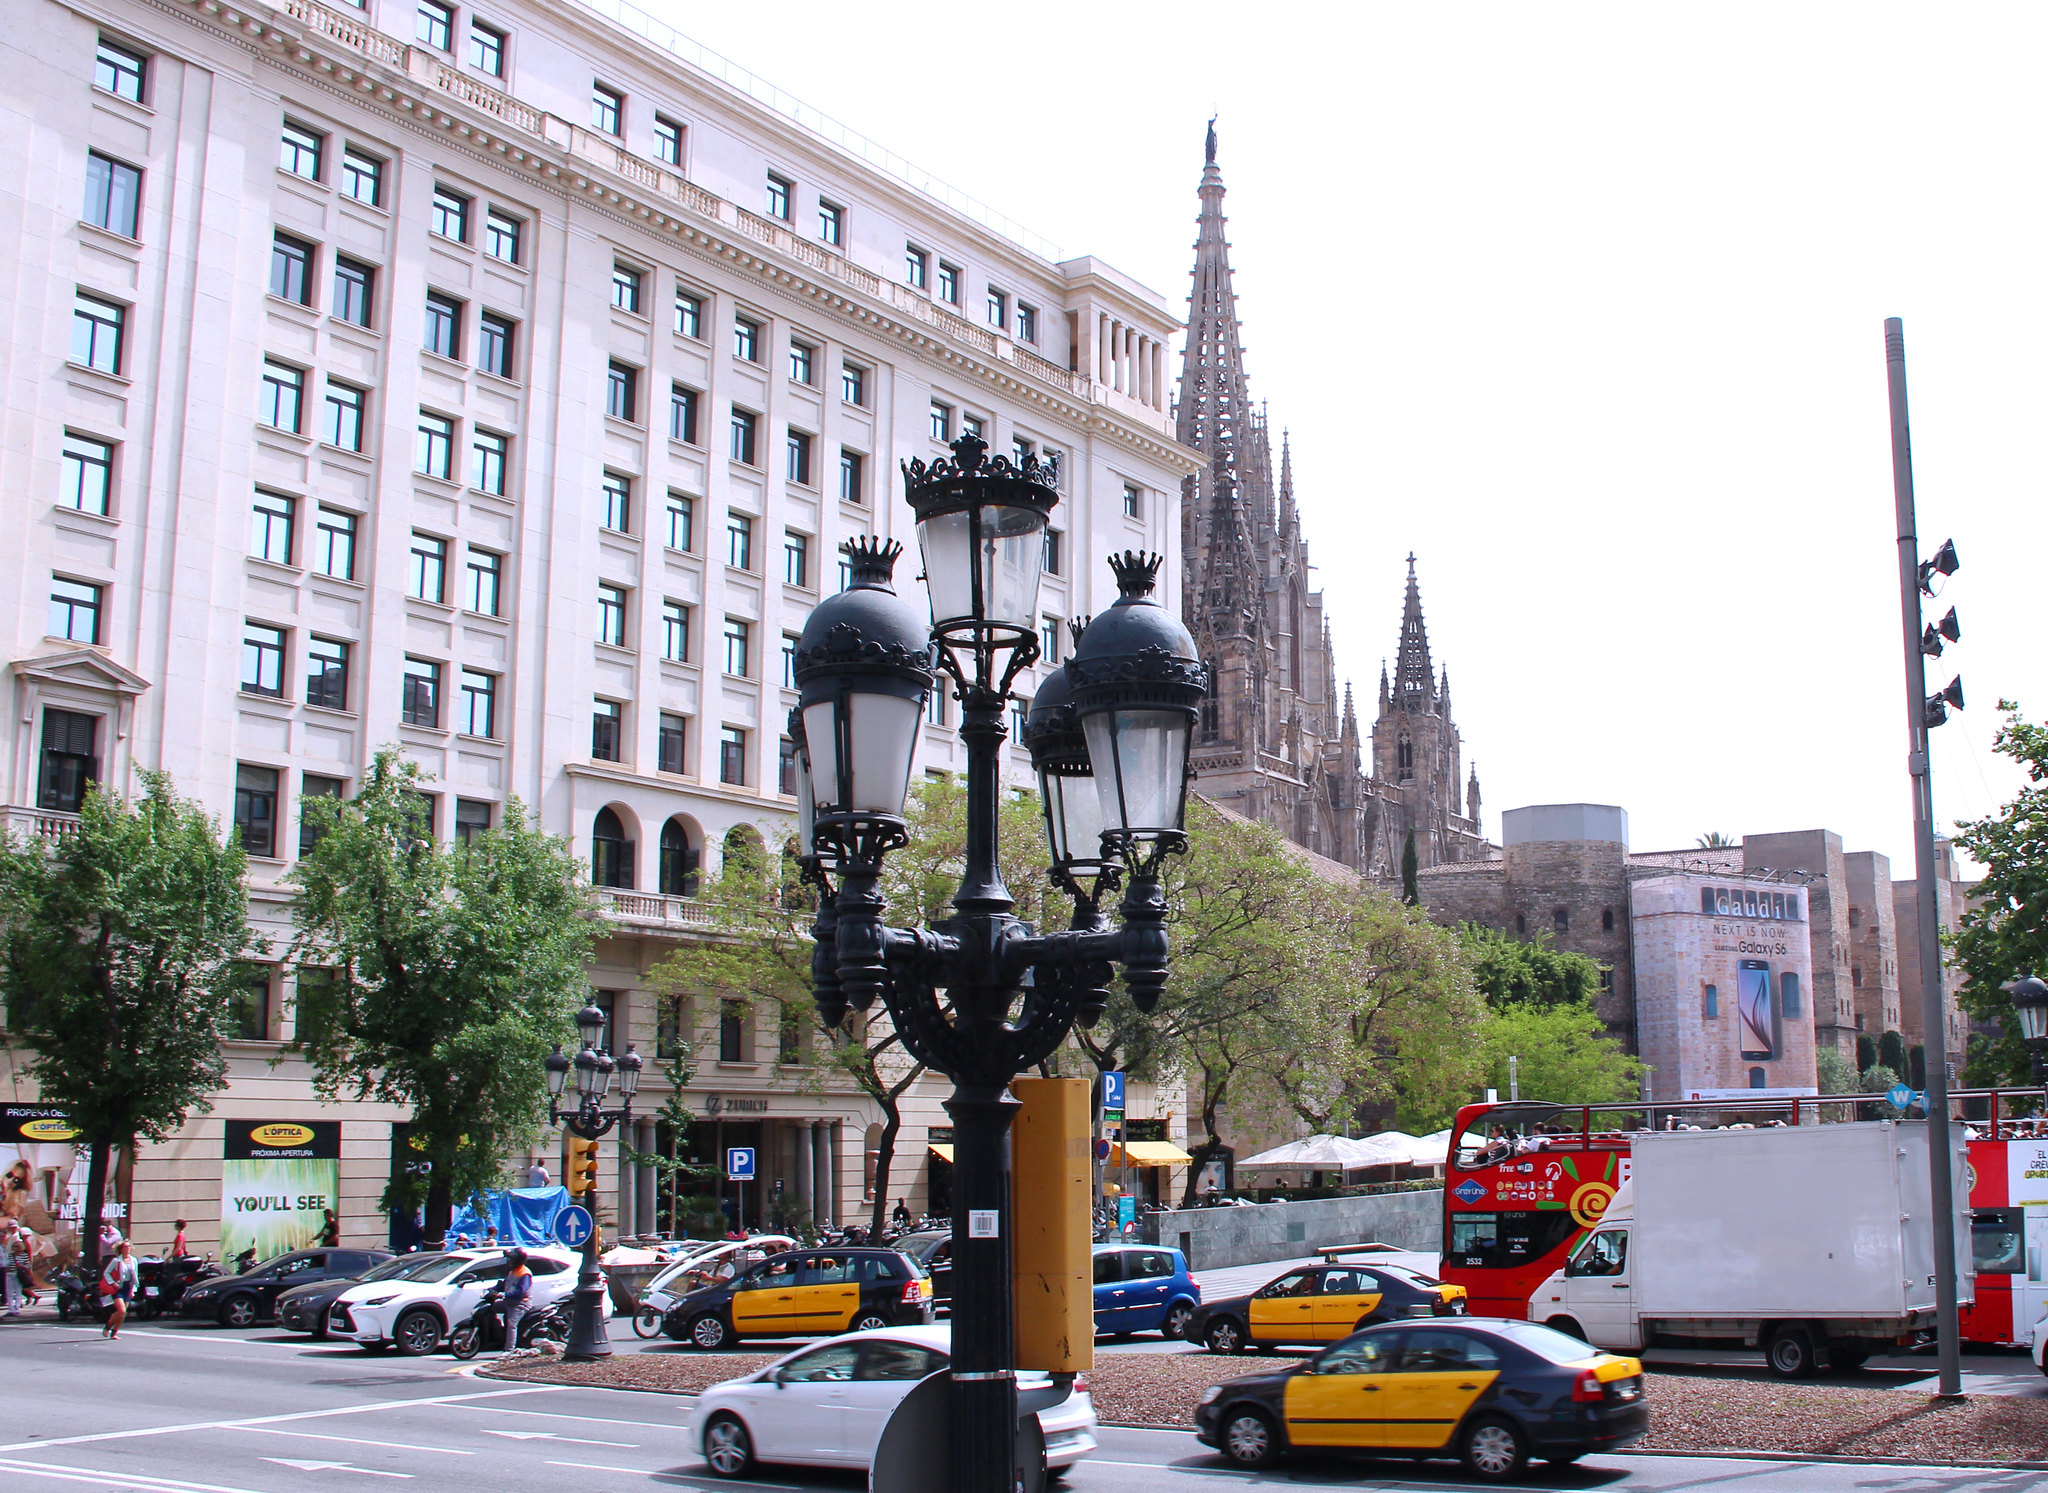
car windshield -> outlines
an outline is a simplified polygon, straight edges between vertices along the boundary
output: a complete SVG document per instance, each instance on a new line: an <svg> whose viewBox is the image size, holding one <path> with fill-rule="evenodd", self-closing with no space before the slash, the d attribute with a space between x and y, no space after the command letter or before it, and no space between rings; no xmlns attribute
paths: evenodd
<svg viewBox="0 0 2048 1493"><path fill-rule="evenodd" d="M1488 1331L1512 1342L1554 1363L1568 1363L1582 1361L1600 1352L1582 1340L1534 1323L1509 1320L1501 1320L1488 1323Z"/></svg>
<svg viewBox="0 0 2048 1493"><path fill-rule="evenodd" d="M417 1271L403 1278L423 1283L441 1283L450 1279L464 1268L482 1262L467 1256L455 1255L444 1255L431 1260Z"/></svg>
<svg viewBox="0 0 2048 1493"><path fill-rule="evenodd" d="M435 1254L399 1256L385 1261L366 1271L359 1279L365 1281L417 1278L429 1267L445 1259L445 1255Z"/></svg>

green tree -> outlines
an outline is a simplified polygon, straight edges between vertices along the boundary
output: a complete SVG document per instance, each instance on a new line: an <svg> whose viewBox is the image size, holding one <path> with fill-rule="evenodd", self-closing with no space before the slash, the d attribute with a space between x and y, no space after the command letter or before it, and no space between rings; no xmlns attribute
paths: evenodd
<svg viewBox="0 0 2048 1493"><path fill-rule="evenodd" d="M1696 838L1696 847L1705 849L1726 848L1733 848L1739 843L1731 837L1720 831L1713 831Z"/></svg>
<svg viewBox="0 0 2048 1493"><path fill-rule="evenodd" d="M1862 1092L1881 1094L1903 1081L1899 1071L1883 1064L1876 1064L1863 1069L1858 1079Z"/></svg>
<svg viewBox="0 0 2048 1493"><path fill-rule="evenodd" d="M1592 1001L1599 989L1601 966L1586 955L1554 949L1549 933L1541 933L1531 940L1518 940L1501 931L1473 923L1464 923L1456 930L1472 967L1474 981L1494 1007L1515 1003L1574 1005Z"/></svg>
<svg viewBox="0 0 2048 1493"><path fill-rule="evenodd" d="M1565 1104L1589 1104L1630 1101L1638 1096L1644 1066L1608 1033L1590 1003L1551 1004L1514 1002L1492 1008L1478 1034L1488 1068L1487 1084L1504 1094L1509 1091L1507 1058L1518 1057L1519 1090L1525 1098Z"/></svg>
<svg viewBox="0 0 2048 1493"><path fill-rule="evenodd" d="M26 1067L43 1102L62 1108L85 1139L90 1154L81 1246L96 1265L102 1203L112 1152L169 1137L226 1079L221 1042L232 1035L233 962L252 949L241 850L196 803L178 798L166 774L144 772L142 796L132 803L96 788L87 794L76 829L58 841L0 844L0 985L11 1035L34 1051Z"/></svg>
<svg viewBox="0 0 2048 1493"><path fill-rule="evenodd" d="M1964 1010L1978 1022L1996 1026L1997 1037L1973 1037L1967 1053L1966 1080L1981 1085L2029 1083L2031 1063L2013 1017L2007 986L2027 974L2048 978L2048 727L2025 720L2015 702L2000 700L2005 719L1996 736L1993 748L2025 768L2026 785L1994 814L1960 825L1956 842L1986 868L1950 940L1953 956L1968 976L1957 997Z"/></svg>
<svg viewBox="0 0 2048 1493"><path fill-rule="evenodd" d="M1878 1044L1878 1060L1881 1065L1897 1074L1904 1074L1908 1068L1908 1059L1905 1041L1902 1034L1895 1030L1886 1030L1881 1034Z"/></svg>
<svg viewBox="0 0 2048 1493"><path fill-rule="evenodd" d="M1878 1051L1875 1039L1866 1033L1859 1033L1856 1038L1856 1060L1855 1067L1857 1072L1875 1066L1878 1062Z"/></svg>
<svg viewBox="0 0 2048 1493"><path fill-rule="evenodd" d="M1850 1058L1836 1050L1823 1048L1816 1055L1817 1086L1821 1095L1844 1095L1858 1092L1858 1072ZM1854 1117L1841 1112L1849 1106L1835 1106L1823 1112L1828 1119L1848 1119Z"/></svg>
<svg viewBox="0 0 2048 1493"><path fill-rule="evenodd" d="M1401 867L1402 891L1401 899L1406 905L1415 906L1420 904L1419 879L1419 863L1415 835L1412 829L1407 832L1404 844Z"/></svg>
<svg viewBox="0 0 2048 1493"><path fill-rule="evenodd" d="M410 1139L431 1165L426 1177L394 1176L384 1195L388 1208L425 1204L428 1235L444 1232L454 1203L472 1198L498 1180L504 1156L531 1144L543 1125L547 1101L543 1062L552 1044L573 1040L572 1014L588 995L586 969L595 925L580 868L563 842L531 825L519 800L507 801L500 824L453 851L433 839L421 793L427 775L388 746L378 752L354 800L306 798L301 808L319 843L294 869L299 934L292 953L301 970L294 1045L309 1059L320 1095L375 1099L410 1107Z"/></svg>

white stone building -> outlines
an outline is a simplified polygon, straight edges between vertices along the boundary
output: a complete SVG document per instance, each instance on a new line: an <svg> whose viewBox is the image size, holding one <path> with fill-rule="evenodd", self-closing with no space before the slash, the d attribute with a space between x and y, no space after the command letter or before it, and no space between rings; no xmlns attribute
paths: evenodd
<svg viewBox="0 0 2048 1493"><path fill-rule="evenodd" d="M1201 458L1175 443L1163 365L1177 323L1164 298L1091 258L1060 259L962 198L957 207L872 164L883 153L800 124L748 80L626 7L424 0L226 5L217 0L22 0L0 38L0 307L5 323L1 526L9 690L0 808L16 833L58 834L87 778L130 789L136 768L159 766L245 835L257 916L282 953L301 795L350 792L375 749L394 741L437 777L436 832L457 838L517 796L593 867L614 919L591 976L624 1036L652 1056L660 1018L645 973L702 920L687 891L736 830L778 838L787 822L785 649L837 574L837 544L860 531L914 540L896 467L966 429L1063 457L1056 560L1041 597L1047 631L1114 598L1104 556L1128 546L1167 554L1162 594L1178 594L1178 489ZM870 1109L855 1095L799 1084L775 1062L774 1031L718 1032L718 1012L694 1010L707 1132L762 1147L762 1177L835 1217L860 1205ZM182 1212L202 1244L217 1217L223 1121L313 1114L303 1067L272 1062L291 1033L291 981L280 968L231 1053L234 1077L213 1110L136 1165L136 1227L147 1244ZM394 1112L343 1105L343 1226L351 1242L378 1242ZM892 1190L921 1203L937 1082L920 1087ZM608 1176L626 1229L651 1223L653 1177ZM937 711L922 756L932 771L963 761ZM32 1098L10 1066L0 1098Z"/></svg>

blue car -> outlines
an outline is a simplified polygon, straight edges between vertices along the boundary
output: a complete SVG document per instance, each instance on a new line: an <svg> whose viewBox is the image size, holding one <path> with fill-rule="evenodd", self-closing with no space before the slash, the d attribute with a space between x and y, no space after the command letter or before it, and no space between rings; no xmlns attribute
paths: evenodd
<svg viewBox="0 0 2048 1493"><path fill-rule="evenodd" d="M1146 1245L1098 1244L1093 1248L1095 1329L1099 1336L1126 1336L1155 1329L1171 1340L1181 1337L1201 1300L1200 1289L1180 1250Z"/></svg>

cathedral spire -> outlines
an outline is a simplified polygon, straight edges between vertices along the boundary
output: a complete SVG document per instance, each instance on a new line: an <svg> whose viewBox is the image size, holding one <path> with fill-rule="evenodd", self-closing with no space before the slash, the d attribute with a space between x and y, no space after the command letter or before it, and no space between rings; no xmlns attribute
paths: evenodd
<svg viewBox="0 0 2048 1493"><path fill-rule="evenodd" d="M1298 530L1293 487L1290 432L1283 426L1283 436L1279 485L1279 531L1283 538L1294 536Z"/></svg>
<svg viewBox="0 0 2048 1493"><path fill-rule="evenodd" d="M1411 552L1407 559L1408 571L1394 687L1394 708L1413 713L1430 713L1434 704L1435 682L1415 571L1415 555Z"/></svg>

